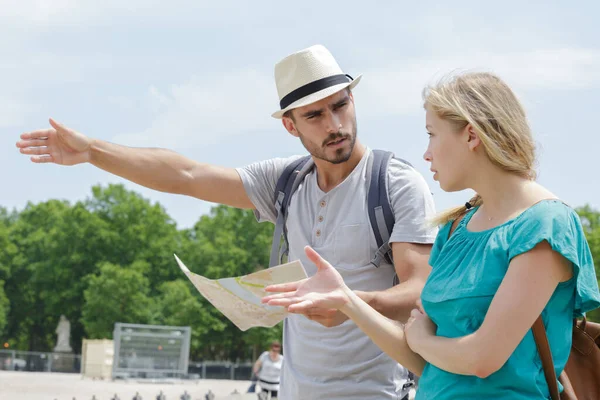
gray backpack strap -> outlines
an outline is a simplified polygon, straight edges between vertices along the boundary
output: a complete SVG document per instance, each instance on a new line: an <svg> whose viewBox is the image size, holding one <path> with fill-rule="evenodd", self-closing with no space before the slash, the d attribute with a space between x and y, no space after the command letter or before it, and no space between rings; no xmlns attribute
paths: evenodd
<svg viewBox="0 0 600 400"><path fill-rule="evenodd" d="M368 163L368 204L369 218L378 248L371 262L375 267L379 267L384 260L394 266L392 250L389 241L395 222L395 216L389 200L388 189L388 169L390 161L393 158L411 167L410 163L402 159L396 158L391 152L379 150L373 150L373 154ZM396 274L392 285L397 285L399 281Z"/></svg>
<svg viewBox="0 0 600 400"><path fill-rule="evenodd" d="M375 267L379 267L383 260L393 265L393 260L392 251L389 243L389 239L395 223L395 217L390 204L388 194L387 173L390 160L393 158L393 153L380 150L373 150L367 169L369 171L368 194L368 206L369 218L378 248L371 262Z"/></svg>
<svg viewBox="0 0 600 400"><path fill-rule="evenodd" d="M288 165L280 176L277 183L274 195L275 206L277 214L270 256L269 268L283 263L283 257L287 255L288 251L288 247L287 230L285 226L288 210L292 195L298 187L308 172L313 168L314 163L310 155L298 159ZM283 244L280 242L283 236Z"/></svg>

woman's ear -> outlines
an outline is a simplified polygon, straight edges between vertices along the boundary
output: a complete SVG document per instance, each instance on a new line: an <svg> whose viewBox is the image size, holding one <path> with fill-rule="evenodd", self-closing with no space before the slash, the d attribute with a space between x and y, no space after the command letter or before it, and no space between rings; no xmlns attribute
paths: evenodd
<svg viewBox="0 0 600 400"><path fill-rule="evenodd" d="M467 136L467 141L469 148L469 150L473 151L481 144L481 140L478 133L475 130L471 124L468 124L465 128Z"/></svg>

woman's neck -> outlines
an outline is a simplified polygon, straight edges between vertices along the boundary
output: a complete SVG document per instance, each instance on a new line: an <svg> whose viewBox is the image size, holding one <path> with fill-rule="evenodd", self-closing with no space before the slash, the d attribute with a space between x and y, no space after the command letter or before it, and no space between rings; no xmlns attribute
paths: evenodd
<svg viewBox="0 0 600 400"><path fill-rule="evenodd" d="M483 203L478 212L487 219L499 222L509 220L534 204L543 199L556 197L553 194L532 180L516 174L507 172L495 167L491 167L486 170L481 169L471 187L481 196Z"/></svg>

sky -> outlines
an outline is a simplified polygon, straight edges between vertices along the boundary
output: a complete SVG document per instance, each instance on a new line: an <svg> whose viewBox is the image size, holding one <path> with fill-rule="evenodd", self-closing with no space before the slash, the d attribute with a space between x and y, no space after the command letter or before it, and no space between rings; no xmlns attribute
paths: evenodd
<svg viewBox="0 0 600 400"><path fill-rule="evenodd" d="M234 167L269 158L306 153L297 138L291 137L271 114L279 108L273 73L275 63L289 54L317 43L328 47L346 74L364 76L354 91L360 140L369 147L386 149L411 162L427 179L439 211L470 199L471 192L444 193L433 179L422 156L427 144L421 89L445 74L457 70L484 70L496 73L512 87L525 106L538 148L538 181L572 206L590 205L600 210L600 187L594 161L599 149L598 110L600 103L600 1L409 2L405 1L286 2L278 1L126 0L0 0L0 179L0 206L21 210L28 204L59 198L75 202L90 197L92 185L121 183L153 202L160 202L181 229L193 226L214 204L183 196L155 192L87 165L68 167L32 163L14 147L20 133L47 127L49 116L92 137L130 146L167 147L198 161Z"/></svg>

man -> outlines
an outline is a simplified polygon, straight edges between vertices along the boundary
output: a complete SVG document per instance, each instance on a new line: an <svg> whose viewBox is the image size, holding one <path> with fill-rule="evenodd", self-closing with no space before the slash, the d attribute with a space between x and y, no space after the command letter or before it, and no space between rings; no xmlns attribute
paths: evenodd
<svg viewBox="0 0 600 400"><path fill-rule="evenodd" d="M281 106L272 116L281 119L286 130L299 139L312 156L315 166L295 192L288 210L287 225L290 260L300 259L311 276L317 270L305 257L303 249L308 243L339 270L348 285L378 311L394 320L406 321L419 296L429 272L428 255L437 230L426 225L426 218L433 216L434 208L431 194L422 176L406 163L393 159L388 170L388 194L395 217L395 224L390 239L395 266L383 263L378 269L369 263L377 247L368 217L365 171L372 152L357 139L356 119L352 89L359 83L361 76L353 79L343 73L336 61L326 48L316 45L287 56L275 66L275 79ZM272 159L236 169L198 163L168 150L131 148L92 139L51 120L52 128L23 134L17 145L23 154L32 155L32 162L72 165L86 162L144 186L161 191L193 196L203 200L246 209L254 209L259 221L275 221L274 193L277 180L287 165L298 158ZM292 315L284 321L284 359L279 399L396 399L405 397L407 390L402 388L408 372L388 357L341 313L328 310L313 309L305 315ZM401 283L392 287L395 272Z"/></svg>

